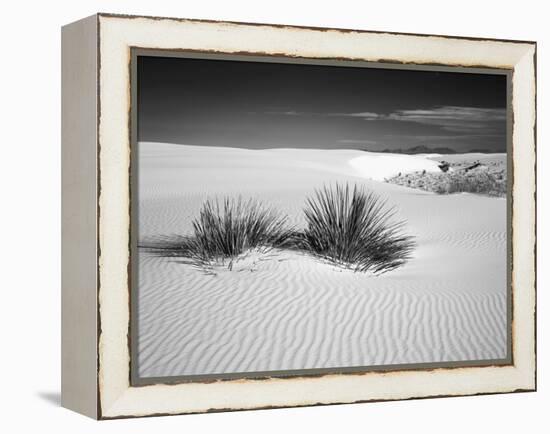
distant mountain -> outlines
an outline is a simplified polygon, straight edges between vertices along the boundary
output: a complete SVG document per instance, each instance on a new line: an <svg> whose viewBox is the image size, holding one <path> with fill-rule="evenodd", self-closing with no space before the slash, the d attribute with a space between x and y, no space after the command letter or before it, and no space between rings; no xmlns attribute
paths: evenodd
<svg viewBox="0 0 550 434"><path fill-rule="evenodd" d="M472 153L483 153L487 154L496 153L505 153L506 151L497 152L488 150L486 149L471 149L471 150L467 152Z"/></svg>
<svg viewBox="0 0 550 434"><path fill-rule="evenodd" d="M413 147L402 149L397 149L393 150L391 149L386 149L379 152L389 153L410 154L427 154L431 153L452 154L458 153L452 149L445 147L435 147L433 148L421 145Z"/></svg>
<svg viewBox="0 0 550 434"><path fill-rule="evenodd" d="M400 149L386 149L378 152L388 153L409 154L431 154L433 153L438 154L477 153L492 153L491 151L484 149L474 149L463 152L457 152L457 151L447 147L429 147L424 145L415 146L415 147Z"/></svg>

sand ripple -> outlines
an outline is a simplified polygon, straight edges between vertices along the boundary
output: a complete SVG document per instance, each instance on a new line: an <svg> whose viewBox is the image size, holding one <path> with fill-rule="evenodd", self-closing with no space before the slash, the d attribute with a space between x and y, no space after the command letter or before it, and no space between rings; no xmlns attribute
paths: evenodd
<svg viewBox="0 0 550 434"><path fill-rule="evenodd" d="M482 283L465 277L459 288L453 287L453 282L435 280L421 283L405 283L398 277L371 277L343 270L294 253L281 253L277 259L262 263L254 272L227 272L222 275L210 276L172 259L142 255L140 266L143 282L139 308L140 328L140 375L147 376L187 375L209 373L242 372L351 366L504 358L506 345L505 323L506 301L504 292L489 289ZM157 277L154 282L146 279L153 274Z"/></svg>
<svg viewBox="0 0 550 434"><path fill-rule="evenodd" d="M305 198L312 190L332 181L361 183L385 197L398 208L399 216L407 221L407 230L417 238L418 246L413 258L405 267L378 277L342 270L311 257L282 251L266 260L256 260L253 266L208 275L174 258L160 258L141 251L139 255L139 372L142 377L243 372L473 360L497 359L506 357L506 200L466 194L443 196L370 180L353 173L345 174L351 159L365 156L359 151L266 150L254 151L146 144L141 147L139 232L142 238L174 234L185 235L191 231L190 223L206 197L240 194L259 198L287 214L292 225L303 226L302 208Z"/></svg>

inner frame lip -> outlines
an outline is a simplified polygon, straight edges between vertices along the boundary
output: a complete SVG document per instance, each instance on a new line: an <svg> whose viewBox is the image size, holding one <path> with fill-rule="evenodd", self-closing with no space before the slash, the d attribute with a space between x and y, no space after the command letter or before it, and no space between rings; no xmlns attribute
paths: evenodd
<svg viewBox="0 0 550 434"><path fill-rule="evenodd" d="M189 383L209 383L219 381L245 380L256 381L275 379L291 379L309 377L320 377L330 375L357 375L411 371L430 371L442 369L465 369L477 367L496 367L513 366L513 296L512 273L513 257L512 240L513 186L514 182L513 147L513 123L512 88L513 69L478 66L468 66L433 63L407 63L395 60L369 61L347 58L319 58L248 52L227 53L208 50L164 49L130 46L129 77L129 93L130 97L128 133L130 146L129 191L130 201L129 210L130 220L129 237L130 261L128 267L129 308L130 318L128 326L129 372L129 383L132 388L151 385L173 385ZM507 342L506 357L501 359L491 359L362 366L297 369L289 370L257 371L152 377L139 377L138 337L139 324L138 303L139 270L138 261L139 195L139 176L137 160L138 132L138 76L137 65L138 57L162 57L191 59L289 64L342 67L389 69L498 75L505 75L507 92L506 123L507 183L507 257L506 320Z"/></svg>

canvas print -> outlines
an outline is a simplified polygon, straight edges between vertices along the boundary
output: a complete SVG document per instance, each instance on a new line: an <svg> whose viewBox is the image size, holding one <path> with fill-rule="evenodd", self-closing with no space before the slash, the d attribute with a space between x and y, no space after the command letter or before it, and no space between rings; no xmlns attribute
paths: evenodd
<svg viewBox="0 0 550 434"><path fill-rule="evenodd" d="M422 69L393 65L332 65L215 59L145 55L137 57L135 88L136 131L132 151L134 239L132 303L133 376L142 381L157 381L203 377L288 375L326 372L510 363L510 304L508 238L509 215L508 190L508 74L498 71Z"/></svg>

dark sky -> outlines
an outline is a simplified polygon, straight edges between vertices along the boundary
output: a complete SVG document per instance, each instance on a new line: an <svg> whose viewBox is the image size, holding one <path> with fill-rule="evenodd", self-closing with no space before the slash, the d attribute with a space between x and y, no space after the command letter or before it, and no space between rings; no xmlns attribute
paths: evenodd
<svg viewBox="0 0 550 434"><path fill-rule="evenodd" d="M506 152L506 76L498 75L323 66L156 57L138 57L138 125L140 141L168 142L195 145L255 148L291 147L363 149L367 150L404 149L416 146L446 147L459 152L480 149L497 152Z"/></svg>

